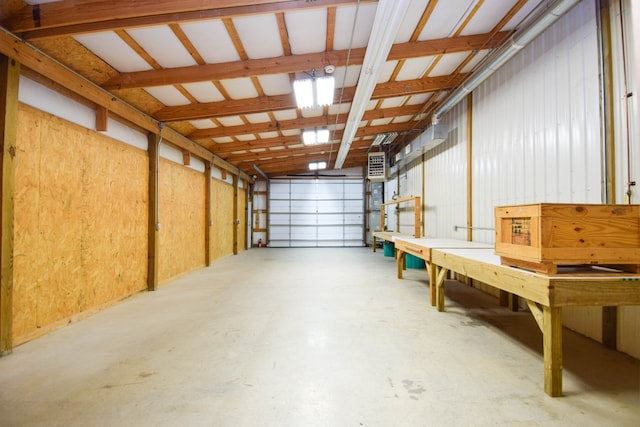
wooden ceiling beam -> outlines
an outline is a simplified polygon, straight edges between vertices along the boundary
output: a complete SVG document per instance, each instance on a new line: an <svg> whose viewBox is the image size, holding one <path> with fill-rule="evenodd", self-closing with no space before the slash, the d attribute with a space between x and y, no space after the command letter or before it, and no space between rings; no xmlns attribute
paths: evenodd
<svg viewBox="0 0 640 427"><path fill-rule="evenodd" d="M56 2L24 7L15 14L2 22L2 26L15 33L20 33L26 39L67 36L82 33L156 25L161 25L217 18L289 11L288 10L317 8L353 4L356 0L315 0L311 2L304 0L256 0L252 1L240 0L132 0L68 0L63 2ZM362 0L366 2L372 2L378 0Z"/></svg>
<svg viewBox="0 0 640 427"><path fill-rule="evenodd" d="M287 150L291 146L297 146L302 144L302 138L300 135L292 136L258 139L250 141L222 143L213 143L206 146L210 151L222 157L228 156L235 152L259 149L267 149L274 153ZM404 133L413 131L415 129L422 130L416 127L417 122L406 122L408 123L360 127L356 132L355 138L360 138L371 137L380 133L395 132ZM370 139L355 140L353 144L360 143L370 146L374 140ZM332 138L337 141L342 138L343 130L335 132ZM286 147L278 149L272 149L275 147Z"/></svg>
<svg viewBox="0 0 640 427"><path fill-rule="evenodd" d="M258 152L252 152L240 154L236 154L220 155L223 159L233 164L237 164L239 162L264 160L281 158L285 156L289 158L293 153L297 156L302 155L307 155L324 154L332 152L336 155L340 144L339 140L331 144L325 144L310 146L306 146L301 148L277 150L270 150ZM372 142L370 139L366 141L354 141L352 144L352 148L356 149L361 148L366 148L370 147Z"/></svg>
<svg viewBox="0 0 640 427"><path fill-rule="evenodd" d="M274 74L302 72L317 68L322 68L327 62L337 67L345 66L348 60L350 65L362 65L366 48L356 48L351 51L343 50L286 56L275 58L253 59L223 63L173 68L126 73L119 74L106 82L101 86L108 90L128 89L218 80ZM464 36L407 43L394 45L387 60L396 60L423 57L443 54L477 50L494 46L506 33Z"/></svg>
<svg viewBox="0 0 640 427"><path fill-rule="evenodd" d="M293 94L291 94L206 103L166 107L153 114L156 119L164 122L179 121L260 113L274 111L296 109L296 103ZM415 81L407 81L391 82L380 85L380 89L376 88L373 93L372 99L401 96L406 96L433 91L451 89L466 76L458 75L456 76L442 76L422 79ZM339 88L335 90L334 99L342 98L342 102L352 102L355 91L355 87L350 87L343 90Z"/></svg>
<svg viewBox="0 0 640 427"><path fill-rule="evenodd" d="M187 136L193 140L202 140L220 137L249 134L256 134L270 132L309 128L321 126L327 126L345 124L348 116L345 112L344 114L313 117L262 123L197 130ZM389 118L393 118L399 116L411 116L420 113L421 105L410 105L410 106L372 110L366 111L363 117L365 121Z"/></svg>
<svg viewBox="0 0 640 427"><path fill-rule="evenodd" d="M327 170L331 170L335 162L335 156L330 159L326 156L303 156L293 159L282 159L251 162L245 162L239 163L238 167L243 170L248 171L254 170L252 165L256 165L264 172L270 176L288 175L297 174L307 174L311 177L315 175L315 171L309 171L308 166L309 162L322 161L326 161L330 160L330 164L327 166ZM348 158L343 165L343 169L355 167L362 167L366 165L367 159L366 153L356 155L353 159ZM321 170L316 173L320 175L324 172Z"/></svg>

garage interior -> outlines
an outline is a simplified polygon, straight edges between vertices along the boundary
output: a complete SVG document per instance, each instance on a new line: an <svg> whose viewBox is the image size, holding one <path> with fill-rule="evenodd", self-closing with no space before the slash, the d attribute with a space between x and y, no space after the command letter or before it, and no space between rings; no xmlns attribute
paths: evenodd
<svg viewBox="0 0 640 427"><path fill-rule="evenodd" d="M0 425L513 425L636 425L640 406L640 230L637 187L640 153L637 89L640 7L630 0L333 0L195 1L8 0L0 5L0 99L2 103L2 214L0 238ZM602 243L596 248L566 250L558 264L517 260L525 251L504 256L500 215L517 207L562 205L580 213L570 227L575 233L593 232ZM498 258L498 264L463 257L453 241ZM526 245L544 244L560 225L549 232L526 229ZM622 222L595 219L590 206L610 207ZM552 277L544 290L529 296L527 287L541 277ZM514 242L522 245L521 224L537 224L519 214ZM305 85L312 90L304 106L297 90ZM566 261L578 251L594 258ZM512 282L491 278L513 271ZM427 249L413 258L411 243ZM616 258L597 258L608 249ZM582 287L564 283L570 275Z"/></svg>

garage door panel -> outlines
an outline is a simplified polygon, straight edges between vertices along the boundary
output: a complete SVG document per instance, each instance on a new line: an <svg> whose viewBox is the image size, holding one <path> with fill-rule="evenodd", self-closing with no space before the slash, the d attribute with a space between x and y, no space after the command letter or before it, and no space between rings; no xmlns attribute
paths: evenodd
<svg viewBox="0 0 640 427"><path fill-rule="evenodd" d="M270 223L270 232L271 246L282 247L307 247L364 246L364 184L362 180L342 180L320 179L318 180L271 180L269 200Z"/></svg>

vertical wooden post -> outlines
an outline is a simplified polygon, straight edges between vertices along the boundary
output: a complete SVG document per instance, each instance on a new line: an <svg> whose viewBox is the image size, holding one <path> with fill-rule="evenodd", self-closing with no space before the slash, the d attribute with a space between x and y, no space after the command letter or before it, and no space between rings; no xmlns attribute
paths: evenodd
<svg viewBox="0 0 640 427"><path fill-rule="evenodd" d="M2 207L0 221L1 225L0 234L0 356L11 353L13 346L13 279L15 186L15 162L17 135L18 105L18 94L20 66L16 61L5 56L0 56L0 127L1 161L0 186Z"/></svg>
<svg viewBox="0 0 640 427"><path fill-rule="evenodd" d="M414 203L414 238L421 238L421 210L422 206L421 201L421 196L415 196Z"/></svg>
<svg viewBox="0 0 640 427"><path fill-rule="evenodd" d="M604 102L602 111L604 122L604 129L603 134L605 161L605 177L604 200L608 203L616 203L615 158L614 109L614 101L615 96L613 82L612 37L611 33L609 1L599 1L597 3L602 52L602 71ZM602 307L602 338L604 346L617 349L617 307Z"/></svg>
<svg viewBox="0 0 640 427"><path fill-rule="evenodd" d="M212 228L212 185L211 176L212 160L205 160L205 169L204 173L205 177L205 238L205 258L206 266L211 266L211 252L210 248Z"/></svg>
<svg viewBox="0 0 640 427"><path fill-rule="evenodd" d="M473 112L473 99L472 92L470 92L467 97L467 228L467 240L472 242L473 238L473 186L472 163L473 159L472 154L472 142L473 130L472 126Z"/></svg>
<svg viewBox="0 0 640 427"><path fill-rule="evenodd" d="M159 206L160 202L159 191L159 152L160 136L155 134L148 134L149 175L148 196L149 201L148 212L148 266L147 291L153 291L157 290L158 284L158 245L160 224L159 219Z"/></svg>
<svg viewBox="0 0 640 427"><path fill-rule="evenodd" d="M233 179L233 189L234 193L233 198L233 222L234 220L233 229L233 254L236 255L238 254L238 226L239 222L238 207L238 190L239 180L236 174L232 175Z"/></svg>
<svg viewBox="0 0 640 427"><path fill-rule="evenodd" d="M551 307L543 306L543 347L544 369L544 382L545 392L552 397L557 397L562 395L562 366L563 362L562 353L562 312L560 307Z"/></svg>

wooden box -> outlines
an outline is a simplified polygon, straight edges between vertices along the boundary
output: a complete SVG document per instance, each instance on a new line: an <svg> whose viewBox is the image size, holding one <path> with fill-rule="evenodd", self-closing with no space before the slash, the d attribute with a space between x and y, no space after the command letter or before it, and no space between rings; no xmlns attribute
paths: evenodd
<svg viewBox="0 0 640 427"><path fill-rule="evenodd" d="M572 265L585 264L605 266L636 272L640 263L640 205L613 205L544 203L538 204L496 207L495 214L496 243L495 248L496 254L501 256L501 262L505 264L551 274L556 273L558 265Z"/></svg>

